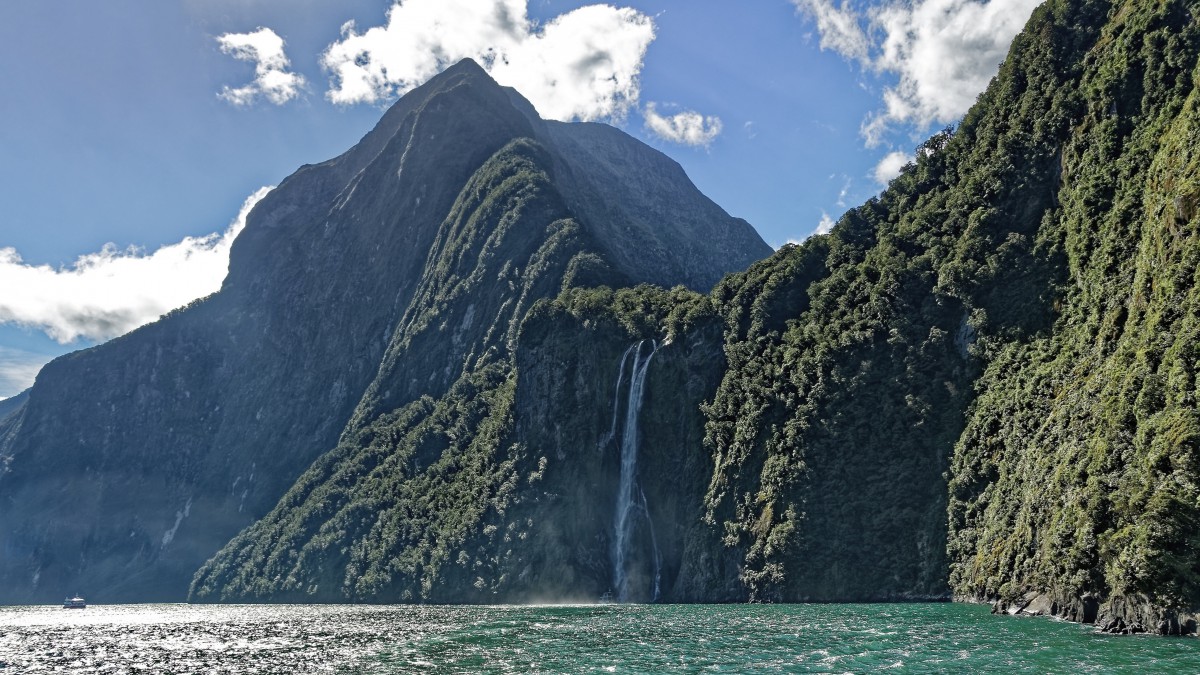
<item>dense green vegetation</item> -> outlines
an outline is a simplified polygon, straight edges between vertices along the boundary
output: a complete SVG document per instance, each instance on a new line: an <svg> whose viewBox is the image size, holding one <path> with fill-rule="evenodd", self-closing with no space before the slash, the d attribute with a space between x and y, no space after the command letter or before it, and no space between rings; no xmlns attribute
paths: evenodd
<svg viewBox="0 0 1200 675"><path fill-rule="evenodd" d="M945 472L962 427L974 380L992 342L1026 339L1050 328L1058 257L1039 241L1039 226L1053 215L1060 148L1078 106L1069 86L1104 8L1089 3L1050 3L1038 11L990 88L957 130L940 133L918 148L916 162L879 197L845 215L828 238L782 252L743 275L733 275L714 292L729 318L729 371L706 414L716 469L707 499L707 518L724 526L726 544L744 549L750 595L765 599L840 599L936 596L945 593Z"/></svg>
<svg viewBox="0 0 1200 675"><path fill-rule="evenodd" d="M957 129L939 134L918 149L917 161L878 198L847 214L828 238L788 250L722 283L713 295L727 318L728 372L706 414L715 467L705 517L723 527L726 545L744 551L749 596L768 599L826 599L937 594L947 561L955 594L1013 604L1031 592L1048 594L1061 614L1084 619L1083 598L1110 599L1109 615L1134 612L1138 621L1157 621L1165 610L1200 607L1199 419L1197 415L1197 162L1197 8L1185 2L1049 2L1037 11L993 83ZM938 523L945 471L949 481L949 529Z"/></svg>
<svg viewBox="0 0 1200 675"><path fill-rule="evenodd" d="M1062 82L1062 89L1075 101L1071 135L1062 146L1060 206L1047 215L1038 243L1063 260L1061 282L1055 286L1057 314L1053 330L1024 341L991 341L989 367L977 386L980 394L958 446L951 479L952 580L960 594L1012 601L1030 589L1046 592L1065 605L1088 593L1104 596L1146 595L1153 606L1180 608L1200 607L1200 456L1200 419L1197 412L1197 258L1200 254L1195 206L1200 189L1196 152L1200 144L1196 73L1200 34L1195 6L1180 2L1123 2L1112 7L1111 18L1086 55L1078 77Z"/></svg>

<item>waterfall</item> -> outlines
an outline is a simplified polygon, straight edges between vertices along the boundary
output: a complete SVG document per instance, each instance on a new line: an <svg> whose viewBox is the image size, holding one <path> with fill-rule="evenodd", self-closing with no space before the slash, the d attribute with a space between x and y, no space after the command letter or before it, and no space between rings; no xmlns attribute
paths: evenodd
<svg viewBox="0 0 1200 675"><path fill-rule="evenodd" d="M651 543L654 551L654 580L652 598L652 602L658 602L661 598L661 576L662 556L658 544L653 522L650 516L647 503L644 493L639 486L639 493L641 500L641 509L646 518L651 539Z"/></svg>
<svg viewBox="0 0 1200 675"><path fill-rule="evenodd" d="M638 419L643 397L645 379L649 365L659 346L652 339L650 352L642 359L644 339L633 346L623 355L618 382L618 393L627 358L632 350L633 358L623 432L620 445L620 475L616 499L612 549L613 583L617 601L625 602L629 599L628 576L628 565L636 515L643 514L650 521L645 495L636 481L637 457L639 440ZM658 600L661 557L651 523L650 530L654 552L655 571L654 600ZM619 401L619 396L614 402L614 421L611 435L615 438L616 405Z"/></svg>
<svg viewBox="0 0 1200 675"><path fill-rule="evenodd" d="M601 444L602 449L607 448L608 444L615 440L619 408L620 410L619 402L620 392L629 355L633 352L635 348L640 348L641 341L627 348L622 357L620 364L618 377L614 393L613 404L613 412L610 430L608 434Z"/></svg>

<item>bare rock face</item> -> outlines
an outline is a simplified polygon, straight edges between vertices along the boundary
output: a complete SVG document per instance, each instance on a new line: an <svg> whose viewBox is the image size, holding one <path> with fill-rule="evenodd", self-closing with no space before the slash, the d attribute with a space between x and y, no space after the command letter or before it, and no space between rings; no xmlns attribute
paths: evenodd
<svg viewBox="0 0 1200 675"><path fill-rule="evenodd" d="M183 600L194 571L235 535L268 512L314 460L375 420L429 396L441 397L465 374L508 352L522 316L537 299L555 295L565 280L588 284L652 282L706 290L722 275L770 253L747 223L730 217L696 190L673 161L607 126L545 123L516 92L497 86L474 62L464 61L400 99L360 143L336 159L298 169L255 207L232 250L229 274L221 291L112 342L62 357L46 366L28 396L0 413L0 603L48 602L75 591L102 602Z"/></svg>
<svg viewBox="0 0 1200 675"><path fill-rule="evenodd" d="M1055 617L1079 623L1094 624L1097 630L1105 633L1125 635L1140 634L1153 634L1165 636L1195 635L1197 627L1197 617L1195 613L1165 607L1147 596L1138 594L1112 596L1102 602L1096 594L1086 593L1079 597L1054 599L1051 594L1031 591L1011 601L996 600L993 604L993 613L1004 613L1015 616L1032 616Z"/></svg>
<svg viewBox="0 0 1200 675"><path fill-rule="evenodd" d="M996 614L1003 613L1014 616L1051 616L1081 623L1096 623L1100 602L1094 594L1086 593L1079 597L1061 598L1056 599L1049 594L1035 591L1031 591L1012 601L995 600L992 604L992 611Z"/></svg>
<svg viewBox="0 0 1200 675"><path fill-rule="evenodd" d="M1197 630L1197 613L1165 608L1144 595L1110 597L1101 607L1095 621L1098 628L1104 632L1118 634L1131 634L1148 633L1167 636L1194 635Z"/></svg>

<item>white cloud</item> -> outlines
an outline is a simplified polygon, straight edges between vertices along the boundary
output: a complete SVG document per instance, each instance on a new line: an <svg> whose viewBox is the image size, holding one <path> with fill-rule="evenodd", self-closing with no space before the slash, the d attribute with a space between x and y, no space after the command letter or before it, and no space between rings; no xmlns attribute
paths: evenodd
<svg viewBox="0 0 1200 675"><path fill-rule="evenodd" d="M7 289L0 296L0 324L9 323L35 328L64 344L81 337L93 340L106 340L153 321L166 312L217 291L227 273L230 246L243 227L249 210L272 188L263 187L246 199L237 217L223 233L215 233L202 237L188 237L178 243L165 246L148 255L135 248L122 251L110 244L97 253L80 256L72 265L57 269L48 265L27 265L13 247L0 248L0 288Z"/></svg>
<svg viewBox="0 0 1200 675"><path fill-rule="evenodd" d="M17 394L31 386L42 366L54 357L12 348L0 346L0 401Z"/></svg>
<svg viewBox="0 0 1200 675"><path fill-rule="evenodd" d="M255 62L255 79L247 85L236 88L225 86L219 95L223 99L236 105L250 105L261 95L274 104L281 105L298 96L306 81L302 75L287 71L291 63L285 53L283 39L270 28L261 27L252 33L227 33L216 38L223 53L228 54L239 60Z"/></svg>
<svg viewBox="0 0 1200 675"><path fill-rule="evenodd" d="M694 146L707 146L722 132L722 123L719 117L702 115L694 111L683 111L668 117L658 114L656 103L650 102L645 107L642 114L647 129L660 138L673 142Z"/></svg>
<svg viewBox="0 0 1200 675"><path fill-rule="evenodd" d="M821 50L830 49L849 59L855 60L864 65L869 64L870 41L860 24L860 17L852 8L848 0L843 0L840 8L834 6L832 0L792 0L798 10L808 15L816 24L820 37Z"/></svg>
<svg viewBox="0 0 1200 675"><path fill-rule="evenodd" d="M913 161L913 156L900 151L895 151L884 156L876 166L873 173L875 180L882 185L886 185L893 179L899 176L904 166Z"/></svg>
<svg viewBox="0 0 1200 675"><path fill-rule="evenodd" d="M832 229L836 223L829 214L823 211L822 216L814 233L820 235L828 234Z"/></svg>
<svg viewBox="0 0 1200 675"><path fill-rule="evenodd" d="M917 133L925 133L932 124L950 124L965 113L994 76L1011 43L1041 0L889 0L869 10L857 11L846 1L837 9L830 0L792 0L801 11L812 18L821 36L821 48L832 50L871 69L896 78L895 84L884 88L881 109L864 120L861 131L869 147L877 146L894 124L911 125Z"/></svg>
<svg viewBox="0 0 1200 675"><path fill-rule="evenodd" d="M886 5L878 10L872 22L886 35L875 63L877 69L898 75L899 83L884 92L885 109L878 120L915 124L924 129L933 123L947 124L962 116L986 87L1006 55L1013 38L1023 27L1041 0L992 0L983 3L970 0L924 0L911 5L897 4Z"/></svg>
<svg viewBox="0 0 1200 675"><path fill-rule="evenodd" d="M560 120L622 119L640 97L639 76L647 47L656 35L651 18L635 10L604 5L589 5L558 16L541 26L527 17L527 0L400 0L389 9L386 24L359 32L352 21L342 27L342 38L328 47L321 61L332 76L328 99L341 104L382 102L403 94L465 57L475 59L502 85L514 87L530 100L543 117Z"/></svg>

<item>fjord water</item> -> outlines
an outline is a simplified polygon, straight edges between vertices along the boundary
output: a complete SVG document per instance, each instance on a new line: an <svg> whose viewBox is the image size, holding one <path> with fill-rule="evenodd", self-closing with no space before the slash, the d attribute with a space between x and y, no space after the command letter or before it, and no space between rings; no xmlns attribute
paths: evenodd
<svg viewBox="0 0 1200 675"><path fill-rule="evenodd" d="M75 673L443 673L716 672L756 673L901 671L915 672L1200 672L1200 639L1099 635L1090 627L1040 618L991 616L985 606L952 604L826 605L621 605L569 606L124 605L65 610L55 607L0 607L0 673L70 672Z"/></svg>

